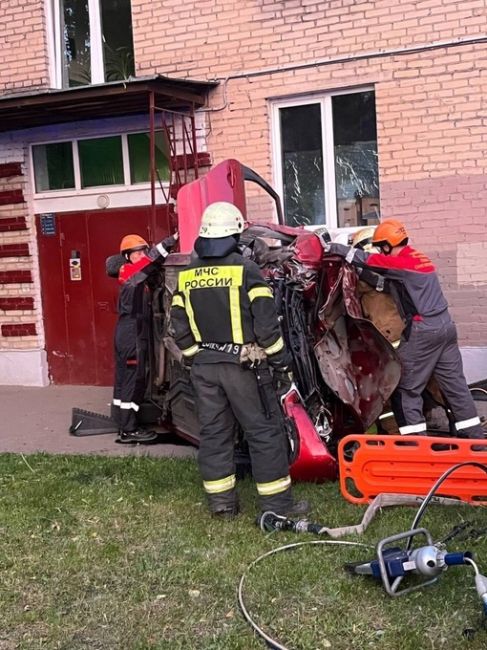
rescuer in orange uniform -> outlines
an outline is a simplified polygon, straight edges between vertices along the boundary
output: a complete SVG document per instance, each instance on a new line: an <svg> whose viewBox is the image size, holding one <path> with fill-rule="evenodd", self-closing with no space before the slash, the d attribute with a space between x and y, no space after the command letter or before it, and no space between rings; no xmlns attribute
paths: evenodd
<svg viewBox="0 0 487 650"><path fill-rule="evenodd" d="M372 244L381 251L376 253L322 241L325 252L339 255L358 268L359 272L363 269L372 269L394 284L398 298L398 308L406 323L397 351L402 363L402 372L400 381L390 400L401 435L413 434L420 435L426 433L422 394L431 376L435 377L454 417L456 433L460 437L484 439L484 432L464 376L461 355L458 347L456 327L449 314L447 302L443 294L435 267L426 255L408 245L408 234L405 227L400 221L389 219L382 222L373 233Z"/></svg>
<svg viewBox="0 0 487 650"><path fill-rule="evenodd" d="M114 413L119 425L118 443L150 443L158 436L155 432L142 430L137 421L137 414L145 393L146 383L146 364L149 334L150 317L149 294L147 280L159 271L170 250L175 244L178 238L177 233L152 247L140 236L135 234L126 235L122 240L120 245L121 261L126 260L118 269L118 280L120 284L118 307L119 317L115 333L115 381L113 401ZM111 276L116 273L110 271L107 259L107 271Z"/></svg>

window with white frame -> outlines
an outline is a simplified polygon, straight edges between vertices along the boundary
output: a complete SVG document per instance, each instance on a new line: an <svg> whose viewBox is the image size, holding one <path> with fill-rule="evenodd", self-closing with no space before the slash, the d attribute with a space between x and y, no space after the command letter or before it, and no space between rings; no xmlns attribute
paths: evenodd
<svg viewBox="0 0 487 650"><path fill-rule="evenodd" d="M272 106L274 162L277 186L283 199L286 222L291 225L312 225L325 224L329 227L352 227L377 223L380 215L375 93L372 89L310 96L294 100L274 102Z"/></svg>
<svg viewBox="0 0 487 650"><path fill-rule="evenodd" d="M143 132L32 145L32 156L35 184L35 190L37 194L60 191L79 190L110 186L129 186L150 182L150 133ZM158 130L155 134L155 153L156 177L162 182L169 180L169 145L165 132Z"/></svg>
<svg viewBox="0 0 487 650"><path fill-rule="evenodd" d="M48 4L48 30L51 50L53 85L58 88L63 88L126 79L134 74L134 63L131 9L130 0L46 0Z"/></svg>

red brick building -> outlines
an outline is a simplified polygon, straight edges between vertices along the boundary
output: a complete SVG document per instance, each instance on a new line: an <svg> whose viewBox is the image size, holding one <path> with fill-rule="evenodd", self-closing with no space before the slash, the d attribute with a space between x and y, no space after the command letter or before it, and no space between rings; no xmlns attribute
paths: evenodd
<svg viewBox="0 0 487 650"><path fill-rule="evenodd" d="M98 278L100 269L87 260L106 254L107 235L126 225L127 213L140 215L140 227L155 233L148 173L149 94L154 89L164 116L176 120L155 145L162 184L167 186L190 133L204 164L235 157L271 181L282 196L289 223L326 224L341 239L353 228L391 216L405 220L414 244L434 257L457 324L469 380L487 376L487 276L484 260L487 250L487 47L487 6L485 0L412 0L401 3L385 0L265 0L249 3L232 0L203 0L199 2L132 0L35 0L26 6L7 0L0 7L0 271L0 378L5 383L44 383L48 380L102 382L110 354L109 329L115 315L105 295L89 296L76 279L76 259L81 260L83 280ZM253 219L271 219L273 210L262 191L252 190L247 204ZM172 215L162 207L169 197L158 186L156 201L167 228ZM94 375L80 379L80 367L100 365ZM57 282L56 256L64 282Z"/></svg>

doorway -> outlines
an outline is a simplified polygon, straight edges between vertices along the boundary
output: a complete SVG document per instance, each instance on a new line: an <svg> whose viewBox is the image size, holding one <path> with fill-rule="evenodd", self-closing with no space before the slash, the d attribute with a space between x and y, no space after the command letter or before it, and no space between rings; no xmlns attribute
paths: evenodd
<svg viewBox="0 0 487 650"><path fill-rule="evenodd" d="M117 253L121 238L128 233L136 233L149 240L151 207L130 208L37 215L36 220L45 339L50 379L53 384L70 384L107 386L113 384L113 334L117 318L118 284L116 280L107 276L105 270L105 261L108 256ZM171 214L167 206L157 207L155 241L169 235Z"/></svg>

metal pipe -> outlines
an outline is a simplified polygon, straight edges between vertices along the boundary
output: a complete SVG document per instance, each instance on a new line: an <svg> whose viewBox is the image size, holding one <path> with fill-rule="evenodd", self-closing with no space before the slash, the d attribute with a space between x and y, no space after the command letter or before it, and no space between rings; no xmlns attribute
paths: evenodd
<svg viewBox="0 0 487 650"><path fill-rule="evenodd" d="M365 52L336 57L332 57L325 59L319 59L315 61L300 64L288 65L265 68L258 70L243 71L229 75L225 79L235 79L239 78L260 76L282 72L290 70L297 70L326 65L339 64L368 59L382 58L386 56L398 56L425 52L437 49L477 44L482 44L487 42L487 34L483 34L475 37L469 37L437 42L404 48L395 48Z"/></svg>
<svg viewBox="0 0 487 650"><path fill-rule="evenodd" d="M195 178L199 178L198 157L197 145L196 128L195 121L194 104L192 110L190 117L191 122L192 138L194 162L194 170Z"/></svg>
<svg viewBox="0 0 487 650"><path fill-rule="evenodd" d="M156 219L155 190L155 98L154 93L152 90L149 95L149 123L150 145L150 180L151 202L150 231L150 237L153 241L155 237Z"/></svg>
<svg viewBox="0 0 487 650"><path fill-rule="evenodd" d="M185 117L182 117L181 122L181 131L182 147L183 151L182 153L183 157L184 179L185 185L188 181L188 171L187 150L186 145L188 140L189 145L189 140L186 127Z"/></svg>
<svg viewBox="0 0 487 650"><path fill-rule="evenodd" d="M395 48L356 53L343 56L332 57L294 64L270 67L253 70L244 70L229 74L223 77L218 77L214 79L222 84L223 104L216 107L199 108L198 112L217 112L228 108L227 83L231 80L269 75L292 71L302 70L324 66L349 63L357 61L375 59L391 56L403 56L436 50L469 45L475 45L487 43L487 34L482 34L477 36L441 41L404 48Z"/></svg>

